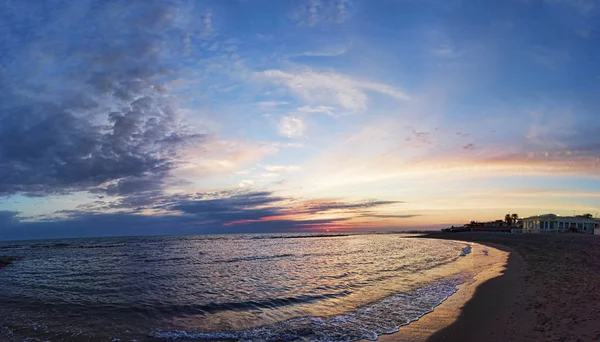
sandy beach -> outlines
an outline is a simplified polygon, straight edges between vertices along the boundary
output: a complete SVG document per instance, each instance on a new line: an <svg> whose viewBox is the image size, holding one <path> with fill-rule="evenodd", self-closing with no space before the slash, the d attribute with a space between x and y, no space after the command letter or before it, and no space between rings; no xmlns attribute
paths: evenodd
<svg viewBox="0 0 600 342"><path fill-rule="evenodd" d="M448 239L473 243L473 251L470 257L460 259L462 263L472 263L474 280L459 286L458 291L428 314L406 326L401 327L398 333L380 336L379 341L600 341L600 246L600 237L580 234L511 234L469 233L432 233L413 238ZM14 260L5 258L0 263L1 268ZM483 252L486 256L481 258Z"/></svg>
<svg viewBox="0 0 600 342"><path fill-rule="evenodd" d="M491 277L485 281L460 288L458 292L428 315L406 327L401 328L399 333L381 337L383 341L600 341L600 237L578 234L557 234L553 235L474 233L470 232L451 234L431 233L422 237L475 242L510 252L507 265L501 276ZM431 328L437 325L439 329L431 334Z"/></svg>

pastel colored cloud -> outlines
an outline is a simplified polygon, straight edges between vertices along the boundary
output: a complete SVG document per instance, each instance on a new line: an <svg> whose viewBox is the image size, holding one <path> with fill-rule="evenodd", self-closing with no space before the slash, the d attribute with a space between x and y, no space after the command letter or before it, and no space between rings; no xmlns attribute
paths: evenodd
<svg viewBox="0 0 600 342"><path fill-rule="evenodd" d="M255 2L166 2L162 1L118 2L83 0L75 2L36 2L10 1L0 4L0 80L0 239L127 234L164 234L385 229L429 227L502 217L508 211L526 215L544 213L600 212L600 144L597 61L600 57L597 0L439 1L297 0L265 2L257 12Z"/></svg>
<svg viewBox="0 0 600 342"><path fill-rule="evenodd" d="M300 118L293 116L285 116L280 119L278 126L279 133L283 136L290 138L295 137L299 137L303 136L306 127L304 123Z"/></svg>
<svg viewBox="0 0 600 342"><path fill-rule="evenodd" d="M307 103L319 105L335 105L350 111L358 111L366 109L368 100L367 91L379 92L399 100L408 100L409 96L394 87L384 84L373 82L359 81L337 73L331 72L325 72L321 73L310 70L303 70L295 72L286 72L279 70L268 70L260 73L256 73L257 77L279 84L285 87L293 94Z"/></svg>

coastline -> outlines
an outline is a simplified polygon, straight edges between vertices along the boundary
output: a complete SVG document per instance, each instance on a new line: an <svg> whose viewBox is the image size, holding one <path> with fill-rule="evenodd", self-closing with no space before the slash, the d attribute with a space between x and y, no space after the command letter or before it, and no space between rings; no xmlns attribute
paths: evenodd
<svg viewBox="0 0 600 342"><path fill-rule="evenodd" d="M581 234L523 234L477 233L472 232L445 234L435 232L424 234L415 238L433 238L476 243L511 252L505 269L499 276L461 286L457 292L433 311L419 320L401 328L397 333L380 337L381 341L593 341L600 340L600 252L600 237Z"/></svg>
<svg viewBox="0 0 600 342"><path fill-rule="evenodd" d="M458 290L430 312L407 325L401 327L397 333L378 336L380 341L581 341L600 341L600 258L600 236L579 234L510 234L467 232L447 234L433 233L405 236L409 239L440 239L469 244L473 252L435 270L440 278L465 269L473 278L458 286ZM9 332L0 330L0 340L11 340Z"/></svg>
<svg viewBox="0 0 600 342"><path fill-rule="evenodd" d="M504 246L493 244L477 244L477 252L481 252L482 248L491 254L504 254L500 256L495 255L496 261L483 269L479 269L473 276L473 280L459 285L457 291L430 312L419 319L401 327L398 332L379 336L378 341L388 342L403 341L417 342L422 341L479 341L484 340L511 341L508 334L494 331L481 322L481 310L490 310L498 317L510 317L505 304L515 302L506 284L516 284L519 280L523 266L520 256ZM486 298L495 298L492 302L484 300ZM481 258L487 258L487 256L475 256ZM491 324L497 321L491 319ZM465 241L453 240L460 242Z"/></svg>
<svg viewBox="0 0 600 342"><path fill-rule="evenodd" d="M505 341L532 340L532 336L524 337L530 334L528 330L534 321L534 316L530 314L521 306L522 292L525 287L525 265L521 257L516 251L501 245L487 243L486 245L510 253L507 263L500 273L493 273L489 270L485 270L476 276L476 282L458 291L458 295L453 302L447 304L453 308L449 312L454 314L452 323L432 333L426 340L427 342L447 341ZM433 315L430 320L438 320Z"/></svg>

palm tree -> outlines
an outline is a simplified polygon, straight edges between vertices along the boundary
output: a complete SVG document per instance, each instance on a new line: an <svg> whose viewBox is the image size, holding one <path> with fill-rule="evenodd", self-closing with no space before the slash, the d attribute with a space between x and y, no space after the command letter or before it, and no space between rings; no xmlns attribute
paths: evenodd
<svg viewBox="0 0 600 342"><path fill-rule="evenodd" d="M515 225L517 224L519 216L517 213L513 213L511 216L512 220L512 224Z"/></svg>
<svg viewBox="0 0 600 342"><path fill-rule="evenodd" d="M505 215L505 219L504 219L508 226L509 224L509 227L512 223L512 218L510 213L508 213Z"/></svg>

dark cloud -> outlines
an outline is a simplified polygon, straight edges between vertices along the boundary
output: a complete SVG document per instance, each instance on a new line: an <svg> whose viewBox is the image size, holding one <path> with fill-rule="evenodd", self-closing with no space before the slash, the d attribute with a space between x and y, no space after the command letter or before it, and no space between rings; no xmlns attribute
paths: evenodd
<svg viewBox="0 0 600 342"><path fill-rule="evenodd" d="M354 203L334 202L323 202L309 203L306 207L306 211L310 213L316 213L334 210L350 211L353 210L362 210L379 206L402 203L404 203L400 201L367 201L363 202Z"/></svg>
<svg viewBox="0 0 600 342"><path fill-rule="evenodd" d="M380 217L366 210L376 207L402 202L392 201L369 201L357 203L333 202L301 206L296 199L278 196L271 192L265 191L250 192L246 191L229 191L168 196L160 192L149 191L147 196L127 196L115 203L106 202L102 199L74 210L57 212L54 217L42 219L37 217L38 222L24 222L15 220L16 212L0 212L0 239L14 239L79 236L146 235L220 233L240 233L300 231L319 227L324 228L334 225L340 225L353 216ZM311 214L329 212L345 211L348 217L328 218L310 218ZM288 214L304 214L309 217L305 219L289 219ZM157 214L152 216L139 214L139 210L154 210ZM115 209L126 210L118 213L106 213ZM1 224L4 220L12 224ZM406 218L405 214L396 218Z"/></svg>
<svg viewBox="0 0 600 342"><path fill-rule="evenodd" d="M20 193L31 196L38 196L82 190L103 191L111 195L126 195L160 188L168 172L174 165L177 148L189 141L205 139L203 135L188 133L162 86L176 71L168 61L166 37L173 29L173 9L165 2L113 2L60 2L46 7L43 2L28 4L27 16L17 15L23 9L19 3L9 1L0 6L0 51L0 63L12 67L0 70L0 197ZM119 21L111 20L117 12Z"/></svg>
<svg viewBox="0 0 600 342"><path fill-rule="evenodd" d="M402 219L407 218L411 218L420 216L422 215L409 214L401 215L375 214L367 213L362 215L360 215L364 217L379 218L400 218Z"/></svg>
<svg viewBox="0 0 600 342"><path fill-rule="evenodd" d="M148 192L155 192L160 190L164 185L166 177L164 172L156 172L143 176L122 178L115 182L101 187L94 188L91 192L98 193L105 193L112 196L131 196L138 193L144 193L143 196L148 196Z"/></svg>
<svg viewBox="0 0 600 342"><path fill-rule="evenodd" d="M235 233L278 232L304 231L313 228L325 228L348 220L348 218L334 218L330 219L319 219L297 220L287 220L283 219L279 220L259 221L248 221L222 227L220 232L225 233Z"/></svg>
<svg viewBox="0 0 600 342"><path fill-rule="evenodd" d="M192 215L201 220L215 224L222 225L241 220L259 220L262 218L285 214L289 209L285 207L282 203L286 198L276 196L270 192L246 192L238 193L230 191L216 194L197 194L190 198L183 198L180 196L176 198L167 198L157 199L158 204L153 207L157 208L178 211L184 214Z"/></svg>
<svg viewBox="0 0 600 342"><path fill-rule="evenodd" d="M182 217L173 215L153 216L146 216L127 213L103 214L91 214L79 213L78 215L65 219L56 219L33 222L20 222L10 226L0 226L0 240L38 239L51 238L74 237L117 236L142 235L168 235L202 233L206 231L198 228L192 217Z"/></svg>
<svg viewBox="0 0 600 342"><path fill-rule="evenodd" d="M0 240L15 240L38 239L73 237L131 236L164 235L214 234L221 233L263 233L301 231L315 226L324 225L345 220L346 219L320 219L300 221L284 220L247 222L233 225L222 225L206 222L193 215L171 215L147 216L128 213L102 214L91 214L81 213L68 219L57 219L32 222L16 222L12 225L0 225Z"/></svg>

